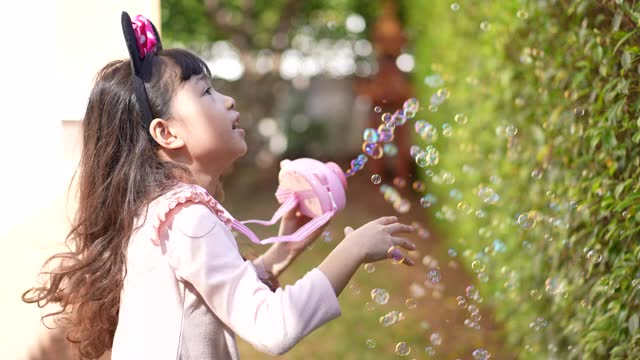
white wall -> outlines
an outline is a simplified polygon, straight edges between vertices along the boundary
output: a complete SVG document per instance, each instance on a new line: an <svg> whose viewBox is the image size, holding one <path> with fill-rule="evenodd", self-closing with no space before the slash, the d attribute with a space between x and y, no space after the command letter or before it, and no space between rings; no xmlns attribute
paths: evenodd
<svg viewBox="0 0 640 360"><path fill-rule="evenodd" d="M1 154L0 185L2 192L0 211L0 268L4 284L0 297L0 317L5 321L0 331L0 359L23 359L27 347L43 329L38 320L39 312L34 305L24 305L19 301L21 292L33 284L43 259L62 243L67 232L65 195L68 184L78 159L77 126L63 126L63 120L68 125L81 120L96 72L109 61L128 56L121 30L120 14L123 9L133 16L141 13L160 26L160 0L39 0L17 1L0 2L0 150Z"/></svg>

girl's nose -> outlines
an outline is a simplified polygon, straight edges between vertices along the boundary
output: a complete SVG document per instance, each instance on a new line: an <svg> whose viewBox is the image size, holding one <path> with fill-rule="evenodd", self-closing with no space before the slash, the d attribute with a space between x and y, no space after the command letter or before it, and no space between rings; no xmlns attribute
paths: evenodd
<svg viewBox="0 0 640 360"><path fill-rule="evenodd" d="M225 107L229 110L234 109L235 107L235 101L232 97L226 96L225 99Z"/></svg>

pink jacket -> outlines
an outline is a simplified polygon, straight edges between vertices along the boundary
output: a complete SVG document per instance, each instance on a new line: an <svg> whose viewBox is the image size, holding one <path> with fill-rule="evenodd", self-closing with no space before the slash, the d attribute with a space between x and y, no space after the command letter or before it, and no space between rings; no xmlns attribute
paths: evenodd
<svg viewBox="0 0 640 360"><path fill-rule="evenodd" d="M127 251L127 269L121 298L119 318L112 349L112 360L135 359L209 359L222 360L239 358L234 337L236 333L261 351L271 354L283 354L310 332L341 314L337 298L326 276L315 267L293 285L272 292L260 279L267 279L260 258L253 262L243 260L234 237L229 228L229 213L200 186L183 184L176 189L153 201L146 212L135 223L140 226L133 234Z"/></svg>

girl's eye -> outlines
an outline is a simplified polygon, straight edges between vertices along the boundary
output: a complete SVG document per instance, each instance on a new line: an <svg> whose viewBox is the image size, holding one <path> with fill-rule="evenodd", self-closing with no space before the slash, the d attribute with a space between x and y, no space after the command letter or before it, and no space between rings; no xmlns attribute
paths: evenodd
<svg viewBox="0 0 640 360"><path fill-rule="evenodd" d="M211 87L208 87L205 91L204 93L209 95L213 94L211 92Z"/></svg>

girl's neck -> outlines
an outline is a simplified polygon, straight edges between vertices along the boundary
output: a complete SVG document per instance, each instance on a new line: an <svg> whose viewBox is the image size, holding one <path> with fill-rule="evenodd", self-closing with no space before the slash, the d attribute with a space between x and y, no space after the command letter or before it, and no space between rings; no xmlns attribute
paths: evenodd
<svg viewBox="0 0 640 360"><path fill-rule="evenodd" d="M208 193L217 198L222 195L222 187L220 181L220 175L218 174L213 175L204 173L201 173L196 171L192 171L196 184L206 189Z"/></svg>

